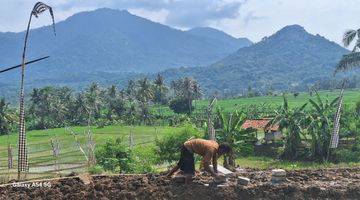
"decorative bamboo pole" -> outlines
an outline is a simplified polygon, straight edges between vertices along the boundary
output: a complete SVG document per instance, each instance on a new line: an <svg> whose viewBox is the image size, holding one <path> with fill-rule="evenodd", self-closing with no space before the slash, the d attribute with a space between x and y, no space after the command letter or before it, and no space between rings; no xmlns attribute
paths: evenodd
<svg viewBox="0 0 360 200"><path fill-rule="evenodd" d="M25 70L25 66L26 52L28 40L29 32L32 18L33 14L36 18L40 14L47 10L49 10L53 23L54 32L55 34L55 29L53 12L51 7L41 2L37 2L39 3L36 3L32 10L30 14L26 32L23 50L22 54L21 75L20 93L19 102L20 100L19 111L20 117L19 124L19 128L18 153L18 180L20 180L22 171L23 172L27 172L29 168L28 163L28 156L26 144L25 120L25 116L24 93L24 88Z"/></svg>
<svg viewBox="0 0 360 200"><path fill-rule="evenodd" d="M208 122L207 126L208 132L208 137L210 140L214 140L214 141L216 140L215 131L214 127L213 127L211 115L212 113L212 109L214 104L216 100L216 97L214 97L211 102L210 102L208 107L206 111L207 113Z"/></svg>

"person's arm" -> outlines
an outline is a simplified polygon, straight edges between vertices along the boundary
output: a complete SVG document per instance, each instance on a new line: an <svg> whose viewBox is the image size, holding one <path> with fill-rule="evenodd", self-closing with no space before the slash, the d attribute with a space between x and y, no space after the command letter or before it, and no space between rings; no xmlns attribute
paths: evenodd
<svg viewBox="0 0 360 200"><path fill-rule="evenodd" d="M209 152L203 157L202 162L203 166L205 171L209 172L212 176L217 176L217 175L211 167L209 166L211 162L212 156L213 158L213 153L211 152Z"/></svg>

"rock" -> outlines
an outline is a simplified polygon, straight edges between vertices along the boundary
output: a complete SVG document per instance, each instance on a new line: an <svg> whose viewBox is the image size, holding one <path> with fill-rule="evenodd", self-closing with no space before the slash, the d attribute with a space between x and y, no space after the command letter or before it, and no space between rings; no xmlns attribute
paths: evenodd
<svg viewBox="0 0 360 200"><path fill-rule="evenodd" d="M235 175L235 173L231 171L220 165L218 165L217 168L218 172L225 175L226 177L230 177ZM213 167L211 164L210 167Z"/></svg>
<svg viewBox="0 0 360 200"><path fill-rule="evenodd" d="M272 176L281 177L285 177L286 175L286 171L282 169L276 169L272 170Z"/></svg>
<svg viewBox="0 0 360 200"><path fill-rule="evenodd" d="M272 173L271 182L274 183L278 183L282 182L286 180L286 171L282 169L275 169L271 171L273 172Z"/></svg>
<svg viewBox="0 0 360 200"><path fill-rule="evenodd" d="M237 174L241 174L246 172L245 169L239 168L239 167L235 169L235 173Z"/></svg>
<svg viewBox="0 0 360 200"><path fill-rule="evenodd" d="M238 185L248 185L250 183L250 179L245 177L238 177L238 179L237 180L239 181L237 181Z"/></svg>

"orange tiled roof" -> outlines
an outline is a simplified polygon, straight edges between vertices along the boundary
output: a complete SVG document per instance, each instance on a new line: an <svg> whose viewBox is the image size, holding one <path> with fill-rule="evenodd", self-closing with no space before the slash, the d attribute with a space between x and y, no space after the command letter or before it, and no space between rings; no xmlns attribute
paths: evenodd
<svg viewBox="0 0 360 200"><path fill-rule="evenodd" d="M242 126L243 129L251 128L259 130L264 130L264 129L271 119L257 119L255 120L246 120ZM277 131L279 129L279 125L276 124L276 125L271 126L270 129L272 131Z"/></svg>

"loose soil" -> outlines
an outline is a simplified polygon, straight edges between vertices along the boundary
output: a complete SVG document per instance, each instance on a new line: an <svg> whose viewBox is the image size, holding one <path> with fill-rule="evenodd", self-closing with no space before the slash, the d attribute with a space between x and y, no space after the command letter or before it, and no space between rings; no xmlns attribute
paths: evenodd
<svg viewBox="0 0 360 200"><path fill-rule="evenodd" d="M236 178L230 178L228 183L224 185L218 185L214 184L212 178L208 176L198 176L194 178L193 183L186 185L175 182L174 180L158 174L130 175L102 176L93 176L91 184L85 184L77 177L55 180L50 180L51 186L49 187L22 187L14 187L12 184L0 187L0 199L20 199L24 200L29 199L73 199L77 200L88 199L95 199L99 200L112 199L147 199L151 200L164 199L179 199L183 200L192 199L200 200L205 199L214 199L218 200L225 199L360 199L360 168L348 168L344 169L308 170L301 170L287 171L287 178L285 182L278 184L273 184L270 182L271 174L271 170L264 170L246 169L237 175L250 178L250 183L246 186L237 185ZM44 185L48 181L43 181Z"/></svg>

